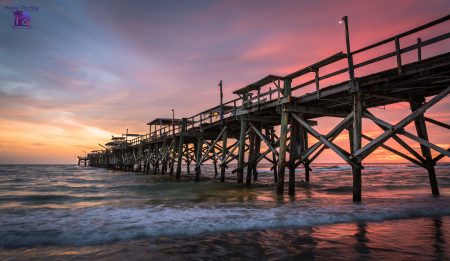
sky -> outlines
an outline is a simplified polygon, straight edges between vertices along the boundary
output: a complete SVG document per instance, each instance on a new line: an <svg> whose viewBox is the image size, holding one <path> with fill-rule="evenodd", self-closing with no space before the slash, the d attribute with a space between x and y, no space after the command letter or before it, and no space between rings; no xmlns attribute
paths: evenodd
<svg viewBox="0 0 450 261"><path fill-rule="evenodd" d="M235 98L232 92L269 74L284 75L345 49L344 28L337 22L344 14L349 17L352 50L357 49L448 14L450 10L449 0L311 1L231 1L122 1L112 0L60 1L30 1L0 1L0 163L76 163L76 156L100 148L97 144L109 142L111 135L121 135L127 128L133 133L144 133L148 131L147 122L158 117L171 117L170 109L174 108L176 118L187 117L219 104L217 83L223 79L225 101ZM32 29L15 29L12 11L7 7L24 5L38 7L30 12ZM373 110L376 115L394 124L409 112L407 103ZM450 125L450 101L448 97L426 114ZM431 141L446 148L450 145L450 136L442 128L430 126ZM380 150L367 160L396 162L398 158ZM327 151L317 162L342 162L337 156ZM318 131L325 133L338 119L322 119L326 124L319 124ZM374 138L380 130L368 123L364 131ZM424 57L430 56L446 46L424 49Z"/></svg>

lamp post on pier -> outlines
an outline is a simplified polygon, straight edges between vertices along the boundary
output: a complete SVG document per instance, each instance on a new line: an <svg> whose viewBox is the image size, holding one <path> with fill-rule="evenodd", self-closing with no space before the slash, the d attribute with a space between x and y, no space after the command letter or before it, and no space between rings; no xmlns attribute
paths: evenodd
<svg viewBox="0 0 450 261"><path fill-rule="evenodd" d="M172 115L172 131L173 135L175 135L175 131L174 120L174 109L173 108L171 109Z"/></svg>
<svg viewBox="0 0 450 261"><path fill-rule="evenodd" d="M353 59L352 54L350 48L349 28L348 23L348 18L349 17L345 16L339 21L340 24L344 23L345 29L346 44L346 48L348 64L349 74L350 80L353 80L355 76L354 75Z"/></svg>
<svg viewBox="0 0 450 261"><path fill-rule="evenodd" d="M224 123L223 120L223 112L224 114L223 105L223 88L222 81L221 79L219 83L220 91L220 119L221 127L223 128Z"/></svg>
<svg viewBox="0 0 450 261"><path fill-rule="evenodd" d="M348 23L348 18L349 17L345 16L338 22L345 25L346 48L348 64L348 70L350 79L349 84L350 89L353 94L353 123L352 128L349 129L350 151L352 155L361 148L362 140L362 120L363 102L363 98L361 93L359 89L359 85L355 77L354 70L353 59L350 47L350 43ZM361 200L362 181L361 174L362 167L361 164L362 160L360 157L356 157L352 160L355 166L352 166L353 186L353 202L360 202Z"/></svg>

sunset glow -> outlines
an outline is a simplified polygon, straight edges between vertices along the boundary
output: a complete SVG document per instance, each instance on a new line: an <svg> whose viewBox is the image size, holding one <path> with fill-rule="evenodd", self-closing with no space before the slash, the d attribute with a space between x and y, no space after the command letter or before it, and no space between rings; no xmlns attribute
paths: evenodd
<svg viewBox="0 0 450 261"><path fill-rule="evenodd" d="M187 1L142 2L139 6L127 1L69 1L65 2L29 1L39 7L38 11L30 12L32 29L15 30L8 26L1 26L0 57L0 163L76 163L76 155L102 148L96 144L109 142L111 135L121 135L127 128L132 133L148 133L147 122L158 117L173 117L170 108L174 109L176 118L187 117L219 104L218 81L223 80L225 102L236 97L231 92L269 74L285 75L340 51L345 51L344 28L338 21L344 14L349 17L352 50L360 48L445 15L449 12L448 0L424 1L382 1L282 1L275 6L272 1ZM410 112L409 105L401 103L387 108L373 108L371 112L394 125ZM428 117L450 124L450 101L447 97L427 112ZM428 124L430 141L444 148L450 147L450 139L441 127ZM395 155L383 149L379 149L364 162L406 162ZM320 120L318 131L325 134L340 119L326 118ZM338 156L328 150L318 158L317 162L343 162ZM13 24L12 12L2 8L0 12L0 24ZM423 57L430 57L450 43L448 39L439 45L424 50ZM377 137L382 130L373 124L364 126L363 132L370 137ZM338 146L348 149L348 137L346 131L336 139ZM381 68L381 64L357 72L359 76ZM13 5L15 1L1 1L2 6ZM388 145L403 151L395 142L389 141ZM419 152L421 148L413 141L409 144ZM371 58L355 56L355 61ZM408 130L415 133L412 123ZM414 58L405 57L406 62Z"/></svg>

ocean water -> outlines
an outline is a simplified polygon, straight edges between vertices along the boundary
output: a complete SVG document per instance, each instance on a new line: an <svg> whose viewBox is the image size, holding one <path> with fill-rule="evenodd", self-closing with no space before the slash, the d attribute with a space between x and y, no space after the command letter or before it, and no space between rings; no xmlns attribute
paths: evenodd
<svg viewBox="0 0 450 261"><path fill-rule="evenodd" d="M267 260L332 259L343 260L377 259L414 260L450 260L450 164L441 164L436 167L441 196L436 198L431 196L426 170L407 164L366 164L363 173L363 203L352 204L351 168L343 164L318 164L313 166L310 184L302 182L303 171L298 169L296 197L276 197L272 174L265 166L259 169L259 180L250 187L235 182L235 176L228 172L226 183L221 183L213 177L211 166L204 166L201 182L193 182L193 176L184 174L181 181L176 182L173 176L147 175L71 165L0 165L0 260L81 260L238 260L242 259Z"/></svg>

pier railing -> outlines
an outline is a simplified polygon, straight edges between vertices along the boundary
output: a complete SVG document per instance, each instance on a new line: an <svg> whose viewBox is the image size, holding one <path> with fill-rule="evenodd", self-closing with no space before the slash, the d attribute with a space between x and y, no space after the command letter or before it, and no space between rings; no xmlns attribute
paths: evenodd
<svg viewBox="0 0 450 261"><path fill-rule="evenodd" d="M450 33L447 28L442 29L447 31L443 33L425 40L425 38L417 36L415 43L402 47L401 39L402 40L420 32L425 35L430 33L427 29L449 22L450 14L443 17L396 35L346 54L342 52L337 53L322 60L282 77L276 77L272 76L271 80L260 81L246 87L249 90L244 93L238 93L239 97L223 104L206 110L187 118L186 132L199 131L217 124L221 121L220 113L223 113L223 119L227 120L233 117L237 117L242 110L263 105L268 106L276 106L289 101L292 92L310 86L314 86L318 99L320 99L320 90L329 85L322 86L321 82L332 79L334 77L339 78L339 81L352 80L348 77L343 78L342 74L350 72L354 75L354 71L365 67L394 57L399 76L403 73L404 55L413 51L417 53L415 61L422 61L422 48L440 42L444 41L450 38ZM124 148L137 145L143 142L150 142L173 135L174 136L180 134L182 128L178 123L171 126L165 126L152 132L124 142L120 148ZM375 57L363 60L355 64L349 63L343 68L332 71L323 75L320 75L321 70L326 67L342 67L342 59L352 60L356 56L369 56L374 49L392 44L393 50L385 52ZM285 86L281 86L281 83L287 80L291 81L312 74L313 78L301 81L294 86L289 86L291 92L285 93ZM365 75L361 74L360 77Z"/></svg>

